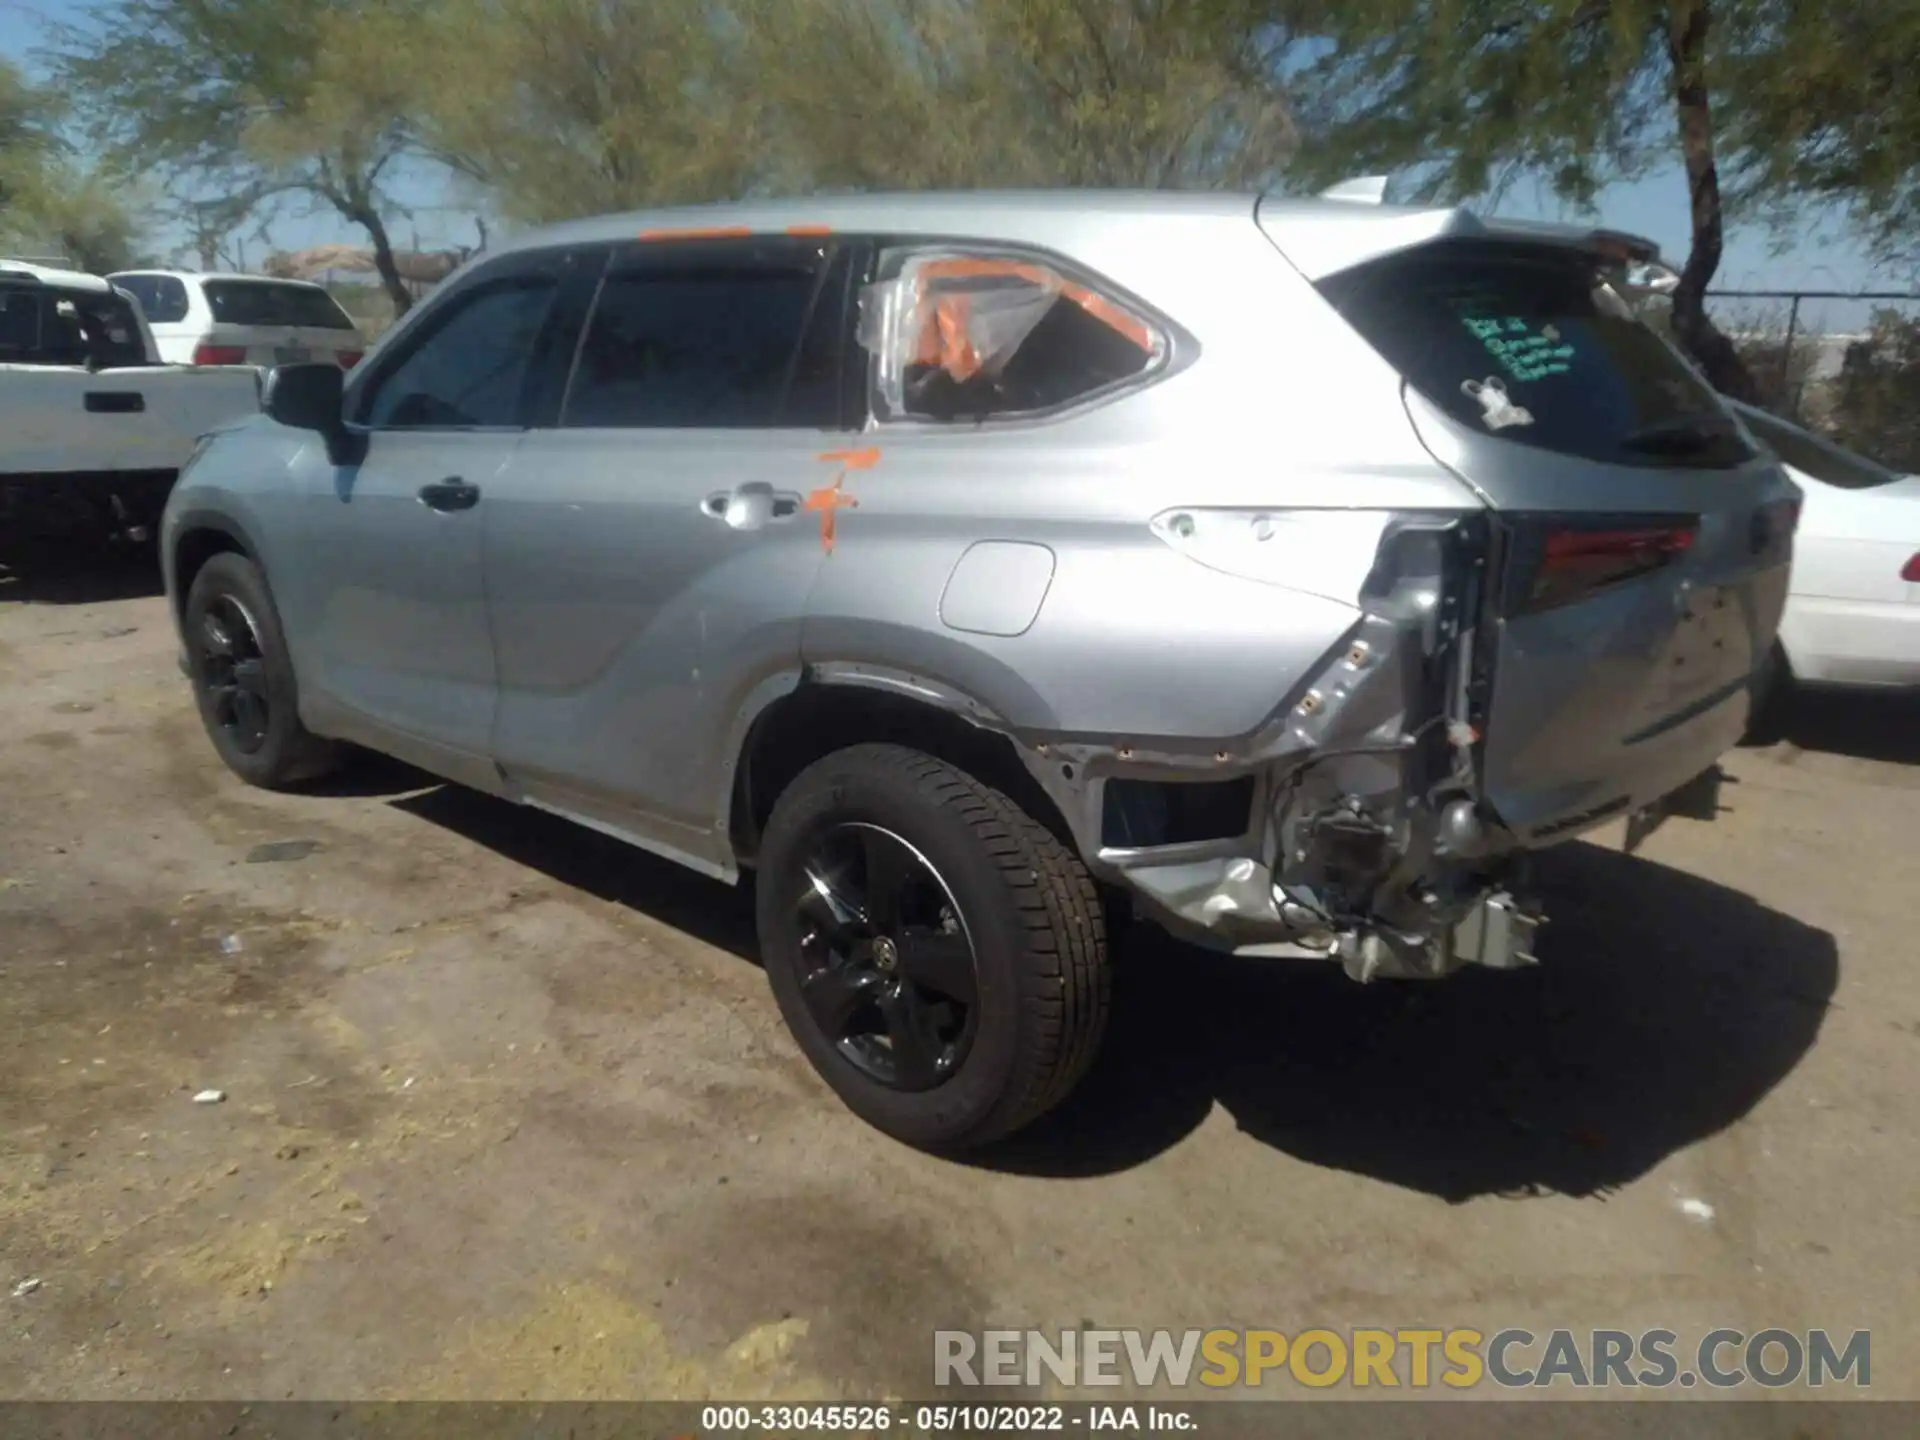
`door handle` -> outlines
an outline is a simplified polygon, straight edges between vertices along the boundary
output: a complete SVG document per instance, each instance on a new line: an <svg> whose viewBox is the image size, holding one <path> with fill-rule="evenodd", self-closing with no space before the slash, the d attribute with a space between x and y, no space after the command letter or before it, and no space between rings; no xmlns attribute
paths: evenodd
<svg viewBox="0 0 1920 1440"><path fill-rule="evenodd" d="M449 477L443 481L426 484L418 492L419 500L429 508L441 512L463 511L471 508L478 503L481 493L480 488L459 477Z"/></svg>
<svg viewBox="0 0 1920 1440"><path fill-rule="evenodd" d="M701 511L709 518L718 520L737 530L759 529L770 523L793 518L800 510L801 498L796 492L778 491L765 482L744 482L730 490L711 493L701 503Z"/></svg>

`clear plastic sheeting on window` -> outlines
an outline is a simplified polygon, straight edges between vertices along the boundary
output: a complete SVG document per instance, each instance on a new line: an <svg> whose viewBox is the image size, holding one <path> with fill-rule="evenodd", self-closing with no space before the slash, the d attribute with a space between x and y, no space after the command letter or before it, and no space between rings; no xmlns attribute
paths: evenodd
<svg viewBox="0 0 1920 1440"><path fill-rule="evenodd" d="M866 286L861 294L860 342L879 359L878 388L888 414L936 418L1022 413L1060 404L1144 370L1164 354L1165 340L1154 328L1122 306L1040 264L1021 260L958 255L927 255L910 258L896 277Z"/></svg>

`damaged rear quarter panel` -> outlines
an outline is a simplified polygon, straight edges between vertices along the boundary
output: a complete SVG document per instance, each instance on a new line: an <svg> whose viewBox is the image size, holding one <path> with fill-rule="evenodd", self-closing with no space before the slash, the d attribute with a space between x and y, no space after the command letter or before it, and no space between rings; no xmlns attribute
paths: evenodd
<svg viewBox="0 0 1920 1440"><path fill-rule="evenodd" d="M1167 490L1130 479L1143 452L1116 444L1047 445L1037 454L1031 437L918 435L888 441L882 465L860 486L858 510L850 513L814 587L802 643L807 663L857 662L935 680L970 696L1020 738L1078 736L1121 744L1221 741L1256 730L1299 677L1358 621L1354 600L1296 591L1199 564L1155 535L1151 521ZM988 635L943 622L942 598L963 556L979 541L1011 541L1047 547L1054 566L1039 612L1021 635ZM1362 565L1348 587L1352 597L1366 574Z"/></svg>
<svg viewBox="0 0 1920 1440"><path fill-rule="evenodd" d="M1314 752L1356 744L1392 751L1410 724L1432 720L1418 585L1367 594L1387 531L1410 514L1432 522L1485 513L1479 498L1427 452L1406 417L1399 377L1352 333L1250 223L1241 250L1228 243L1217 265L1174 264L1153 246L1058 248L1174 319L1199 346L1154 380L1079 411L1031 421L879 424L868 436L880 459L847 485L855 494L810 596L801 652L820 680L885 677L1011 736L1036 779L1054 796L1095 872L1129 882L1161 920L1193 937L1253 952L1283 944L1296 928L1277 914L1283 835L1271 818L1283 777ZM1132 854L1102 848L1104 781L1123 774L1154 780L1254 779L1244 834ZM992 634L945 624L941 599L970 547L995 541L1047 548L1052 564L1038 612L1024 629ZM1303 797L1317 810L1351 792L1400 815L1409 775L1400 756L1366 754L1325 766Z"/></svg>
<svg viewBox="0 0 1920 1440"><path fill-rule="evenodd" d="M1477 501L1423 449L1407 420L1396 375L1280 256L1249 215L1243 226L1165 217L1122 228L1083 218L1006 242L1064 255L1170 318L1196 345L1161 375L1082 410L1030 421L880 424L865 438L879 453L872 468L846 481L858 507L845 511L810 598L801 649L808 665L858 663L931 679L965 695L1022 739L1073 736L1118 746L1167 741L1209 755L1222 743L1251 734L1358 621L1357 597L1371 561L1356 557L1343 577L1310 527L1283 527L1271 544L1300 556L1297 568L1276 559L1254 579L1180 554L1152 529L1154 517L1176 507L1379 511L1477 507ZM982 540L1048 546L1055 564L1039 613L1019 636L980 635L943 624L940 601L962 555Z"/></svg>

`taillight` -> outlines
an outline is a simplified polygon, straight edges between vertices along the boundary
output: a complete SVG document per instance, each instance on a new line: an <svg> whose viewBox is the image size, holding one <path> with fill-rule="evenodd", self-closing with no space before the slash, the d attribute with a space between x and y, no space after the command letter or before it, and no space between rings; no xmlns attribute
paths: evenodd
<svg viewBox="0 0 1920 1440"><path fill-rule="evenodd" d="M1523 594L1520 608L1530 611L1548 609L1664 567L1693 548L1699 530L1696 517L1670 523L1625 527L1613 524L1603 526L1556 522L1541 537L1530 583Z"/></svg>
<svg viewBox="0 0 1920 1440"><path fill-rule="evenodd" d="M339 350L337 354L337 361L341 368L351 370L362 360L364 352L355 350Z"/></svg>
<svg viewBox="0 0 1920 1440"><path fill-rule="evenodd" d="M201 344L193 351L193 364L201 366L221 366L246 364L246 347Z"/></svg>
<svg viewBox="0 0 1920 1440"><path fill-rule="evenodd" d="M1901 572L1901 578L1905 581L1912 583L1920 583L1920 553L1916 553L1905 565Z"/></svg>

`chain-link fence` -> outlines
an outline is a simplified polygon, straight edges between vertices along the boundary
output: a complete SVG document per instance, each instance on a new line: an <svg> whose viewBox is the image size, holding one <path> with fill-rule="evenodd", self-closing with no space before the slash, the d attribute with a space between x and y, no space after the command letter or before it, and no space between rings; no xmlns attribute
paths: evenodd
<svg viewBox="0 0 1920 1440"><path fill-rule="evenodd" d="M1827 435L1844 445L1896 470L1920 473L1920 292L1861 292L1728 290L1709 294L1713 318L1738 348L1768 410Z"/></svg>

